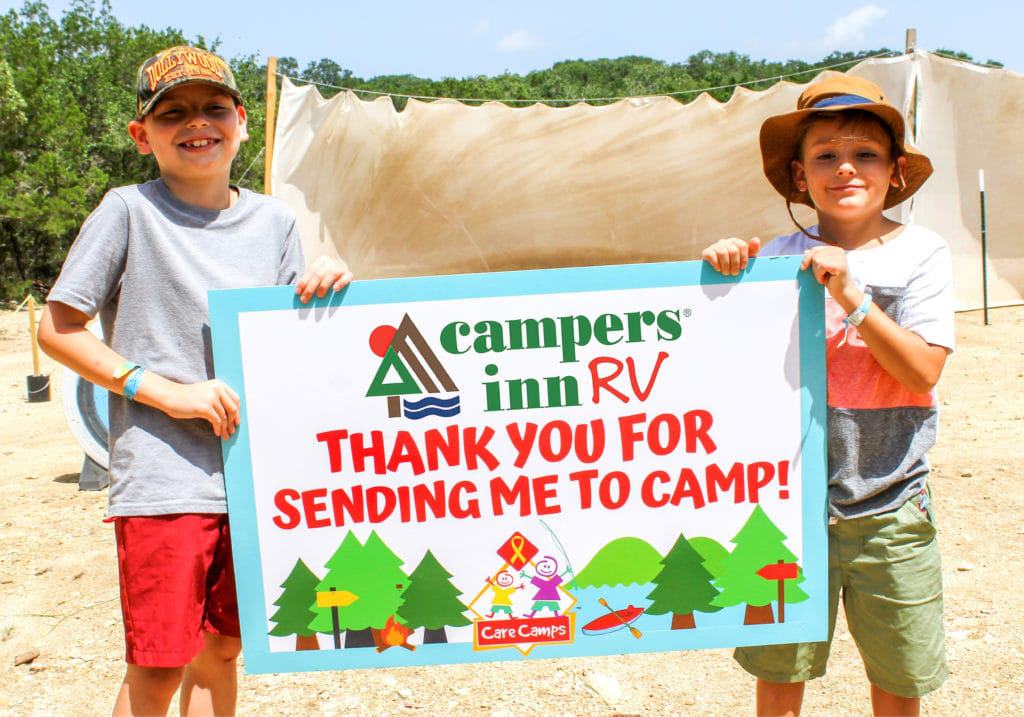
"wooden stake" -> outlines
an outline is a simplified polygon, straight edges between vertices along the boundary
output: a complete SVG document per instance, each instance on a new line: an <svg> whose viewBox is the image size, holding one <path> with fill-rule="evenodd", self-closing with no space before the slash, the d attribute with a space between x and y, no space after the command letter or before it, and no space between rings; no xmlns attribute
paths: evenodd
<svg viewBox="0 0 1024 717"><path fill-rule="evenodd" d="M265 195L271 195L272 191L271 173L273 157L276 119L277 83L276 75L277 71L277 58L271 55L268 59L267 70L266 99L265 128L264 177L264 191Z"/></svg>
<svg viewBox="0 0 1024 717"><path fill-rule="evenodd" d="M27 302L27 308L29 316L29 328L31 340L33 363L33 376L40 376L40 363L36 321L36 307L34 297L30 295Z"/></svg>

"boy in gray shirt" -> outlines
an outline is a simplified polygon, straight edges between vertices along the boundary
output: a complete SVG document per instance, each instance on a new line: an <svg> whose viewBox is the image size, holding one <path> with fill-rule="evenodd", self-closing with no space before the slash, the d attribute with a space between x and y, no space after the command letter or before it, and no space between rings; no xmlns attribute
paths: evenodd
<svg viewBox="0 0 1024 717"><path fill-rule="evenodd" d="M113 714L164 714L179 685L183 713L233 714L236 697L236 663L240 642L220 443L232 434L239 421L239 396L214 377L206 291L213 289L296 283L302 302L341 288L352 278L338 260L322 258L305 274L294 214L280 201L229 185L231 163L247 133L245 110L231 71L223 59L201 49L179 46L158 53L139 68L137 116L128 129L141 154L154 154L162 177L156 181L111 190L86 220L49 297L38 337L46 352L110 393L110 517L115 524L128 667ZM99 313L106 343L98 341L84 326Z"/></svg>

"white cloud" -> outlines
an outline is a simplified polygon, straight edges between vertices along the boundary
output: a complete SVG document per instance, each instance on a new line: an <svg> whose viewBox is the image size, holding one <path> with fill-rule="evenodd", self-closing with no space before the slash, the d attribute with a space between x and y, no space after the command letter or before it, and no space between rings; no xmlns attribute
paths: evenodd
<svg viewBox="0 0 1024 717"><path fill-rule="evenodd" d="M542 43L539 37L525 30L518 30L502 37L496 46L496 49L502 52L523 52L541 47Z"/></svg>
<svg viewBox="0 0 1024 717"><path fill-rule="evenodd" d="M478 21L471 31L471 35L476 36L487 34L490 28L489 19L485 18Z"/></svg>
<svg viewBox="0 0 1024 717"><path fill-rule="evenodd" d="M866 38L866 31L869 25L887 15L887 10L875 4L868 4L857 9L844 16L840 17L831 25L827 29L826 34L822 41L822 45L829 50L842 50L859 49L859 45L863 44Z"/></svg>

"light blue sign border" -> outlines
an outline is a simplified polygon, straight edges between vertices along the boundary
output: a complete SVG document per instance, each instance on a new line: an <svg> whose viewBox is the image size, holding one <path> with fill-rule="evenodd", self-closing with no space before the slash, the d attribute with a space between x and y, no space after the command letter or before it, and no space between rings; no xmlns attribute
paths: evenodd
<svg viewBox="0 0 1024 717"><path fill-rule="evenodd" d="M800 271L801 256L751 259L748 268L737 277L722 276L702 261L542 270L354 282L342 291L302 305L290 286L209 291L212 336L217 376L235 389L242 399L241 425L232 438L224 443L225 472L246 673L260 673L410 666L603 655L826 640L827 636L828 547L826 504L826 411L823 289L808 271ZM811 597L784 624L712 626L647 634L641 643L624 630L597 640L558 646L540 646L525 657L513 649L474 652L470 643L419 645L416 651L390 650L380 653L368 648L271 653L257 533L238 316L243 313L292 309L317 311L332 307L526 295L793 280L798 282L799 300L803 501L803 588Z"/></svg>

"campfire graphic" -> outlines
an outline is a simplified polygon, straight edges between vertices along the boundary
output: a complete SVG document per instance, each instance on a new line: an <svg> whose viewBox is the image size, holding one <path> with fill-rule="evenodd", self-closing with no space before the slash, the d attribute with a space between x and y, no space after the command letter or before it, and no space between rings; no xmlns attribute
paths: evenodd
<svg viewBox="0 0 1024 717"><path fill-rule="evenodd" d="M408 638L412 631L408 629L397 621L393 614L387 620L383 628L379 631L376 650L380 653L392 647L402 647L410 651L415 651L416 647L408 643Z"/></svg>

